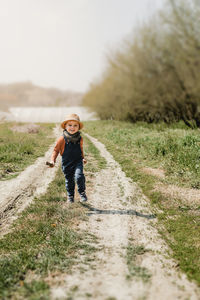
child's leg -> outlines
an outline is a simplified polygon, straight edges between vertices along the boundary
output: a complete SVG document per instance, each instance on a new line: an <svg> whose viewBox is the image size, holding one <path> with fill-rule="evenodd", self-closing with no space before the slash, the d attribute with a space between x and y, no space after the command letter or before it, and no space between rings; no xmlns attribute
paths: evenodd
<svg viewBox="0 0 200 300"><path fill-rule="evenodd" d="M67 194L69 199L73 199L74 197L75 184L74 175L74 171L76 170L68 170L64 172L65 178L65 183Z"/></svg>
<svg viewBox="0 0 200 300"><path fill-rule="evenodd" d="M82 161L78 163L75 170L75 180L77 184L78 188L78 191L80 195L84 193L85 193L85 177L83 171L83 165Z"/></svg>

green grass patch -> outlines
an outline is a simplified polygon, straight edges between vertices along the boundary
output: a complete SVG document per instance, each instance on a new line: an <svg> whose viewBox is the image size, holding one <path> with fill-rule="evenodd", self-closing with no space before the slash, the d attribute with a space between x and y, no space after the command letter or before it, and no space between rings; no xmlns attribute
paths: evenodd
<svg viewBox="0 0 200 300"><path fill-rule="evenodd" d="M173 251L173 257L177 260L180 267L187 274L190 279L194 279L200 286L200 258L199 254L200 236L200 212L199 207L189 206L185 209L182 208L181 199L172 199L164 197L160 192L155 192L154 187L159 178L146 174L142 171L142 167L148 167L161 168L166 171L166 183L174 183L181 186L199 189L200 171L199 163L200 159L200 140L199 129L192 130L186 127L181 123L173 124L169 126L165 124L150 124L140 123L134 124L126 122L108 121L93 121L85 123L85 127L88 133L93 136L106 145L106 148L121 165L122 169L133 181L137 182L151 202L152 208L156 212L158 208L162 213L157 213L158 219L162 229L166 228L160 232L167 241Z"/></svg>
<svg viewBox="0 0 200 300"><path fill-rule="evenodd" d="M140 246L129 243L128 247L127 248L127 254L126 259L127 257L127 262L129 273L129 274L127 277L127 279L136 278L136 279L140 279L145 283L149 281L151 277L149 270L144 267L141 267L137 262L137 257L141 255L146 254L144 253L150 250L145 249L144 246L140 245Z"/></svg>
<svg viewBox="0 0 200 300"><path fill-rule="evenodd" d="M50 137L52 134L53 124L40 124L39 133L31 133L13 132L10 128L14 127L15 123L2 123L0 126L0 179L8 179L19 174L26 167L34 162L36 158L44 155L45 151L47 151L49 144L53 142L54 138ZM21 124L17 124L18 126Z"/></svg>
<svg viewBox="0 0 200 300"><path fill-rule="evenodd" d="M106 167L106 160L101 156L99 151L89 139L84 135L84 140L86 143L86 144L84 143L84 150L85 156L88 161L88 162L85 166L87 172L95 173Z"/></svg>
<svg viewBox="0 0 200 300"><path fill-rule="evenodd" d="M140 123L134 124L126 122L110 121L97 121L93 122L87 122L85 126L90 134L96 137L100 137L102 142L106 143L107 148L112 151L113 146L116 151L123 154L121 158L121 162L126 164L129 162L130 154L133 161L141 167L146 166L164 169L166 172L166 182L171 184L175 182L181 186L199 189L200 187L200 138L199 129L193 130L186 127L181 123L174 125L168 126L165 124L150 124Z"/></svg>
<svg viewBox="0 0 200 300"><path fill-rule="evenodd" d="M22 288L20 289L19 296L18 298L23 299L28 299L33 300L40 299L45 300L49 300L49 287L47 283L43 281L39 281L33 280L33 281L29 283L25 283L21 282Z"/></svg>
<svg viewBox="0 0 200 300"><path fill-rule="evenodd" d="M162 214L159 217L159 218L166 228L166 232L162 232L162 233L173 251L174 258L178 261L179 265L183 271L187 274L190 279L195 279L200 286L200 270L199 272L200 262L199 250L200 242L200 207L197 212L198 214L197 216L192 213L190 213L186 210L171 208L169 212L165 208Z"/></svg>

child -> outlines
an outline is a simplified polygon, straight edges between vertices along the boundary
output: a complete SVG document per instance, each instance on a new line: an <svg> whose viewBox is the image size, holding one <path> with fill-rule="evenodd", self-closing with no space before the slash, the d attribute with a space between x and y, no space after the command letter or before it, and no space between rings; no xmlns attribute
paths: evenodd
<svg viewBox="0 0 200 300"><path fill-rule="evenodd" d="M80 120L79 116L76 114L71 114L67 116L66 120L61 123L61 127L64 129L63 134L57 141L57 142L51 157L51 162L48 164L52 167L54 167L59 152L62 157L62 170L64 174L65 178L66 187L68 198L69 203L74 203L74 199L75 181L78 187L78 191L80 195L80 202L87 202L87 197L85 191L85 177L83 171L83 164L88 162L84 159L83 146L83 139L80 134L79 130L83 128L83 124Z"/></svg>

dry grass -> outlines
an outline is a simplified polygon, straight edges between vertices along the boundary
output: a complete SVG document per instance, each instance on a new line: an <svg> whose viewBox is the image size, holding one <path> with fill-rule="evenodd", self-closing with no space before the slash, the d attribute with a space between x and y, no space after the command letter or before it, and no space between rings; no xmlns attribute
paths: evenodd
<svg viewBox="0 0 200 300"><path fill-rule="evenodd" d="M185 188L179 187L175 185L167 185L160 182L157 182L155 187L155 191L159 191L160 192L165 196L175 199L177 199L175 198L181 199L182 203L186 205L200 205L200 190Z"/></svg>
<svg viewBox="0 0 200 300"><path fill-rule="evenodd" d="M173 199L181 199L182 203L186 205L200 205L200 190L195 189L185 188L175 185L162 183L161 181L157 181L154 190L157 191L161 192L164 196L169 197ZM161 180L166 178L165 172L163 169L159 169L148 167L144 167L140 170L146 174L155 176L156 178L161 179Z"/></svg>
<svg viewBox="0 0 200 300"><path fill-rule="evenodd" d="M144 167L143 169L142 167L142 171L147 174L155 176L159 178L164 179L165 177L165 171L161 169L157 169L148 167Z"/></svg>
<svg viewBox="0 0 200 300"><path fill-rule="evenodd" d="M29 133L39 133L40 127L40 125L34 124L30 123L32 124L19 125L15 125L10 129L14 132Z"/></svg>

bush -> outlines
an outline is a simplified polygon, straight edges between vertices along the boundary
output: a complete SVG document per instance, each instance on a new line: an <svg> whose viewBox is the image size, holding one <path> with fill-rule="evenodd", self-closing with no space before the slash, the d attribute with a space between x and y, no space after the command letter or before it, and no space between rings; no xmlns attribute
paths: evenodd
<svg viewBox="0 0 200 300"><path fill-rule="evenodd" d="M160 14L147 24L135 30L134 35L129 41L124 42L123 49L111 54L108 60L108 66L100 81L92 84L89 90L84 97L83 103L88 106L97 111L101 119L129 120L133 122L144 121L149 123L163 121L167 123L177 122L183 120L187 126L192 128L196 127L200 127L200 58L199 54L200 44L199 27L200 29L200 9L196 0L187 1L185 0L169 0L167 5Z"/></svg>

